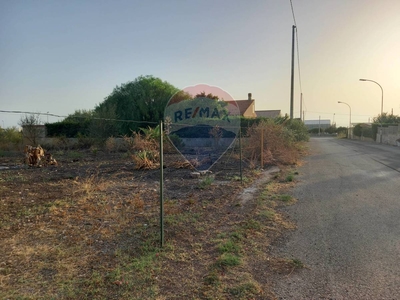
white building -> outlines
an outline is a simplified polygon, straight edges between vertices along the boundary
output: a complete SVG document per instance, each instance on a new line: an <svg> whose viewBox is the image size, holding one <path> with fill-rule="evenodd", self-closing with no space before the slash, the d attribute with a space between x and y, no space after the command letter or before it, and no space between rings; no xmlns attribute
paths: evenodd
<svg viewBox="0 0 400 300"><path fill-rule="evenodd" d="M310 130L316 128L326 129L330 127L331 127L331 121L329 120L305 120L304 123L306 126L308 130Z"/></svg>

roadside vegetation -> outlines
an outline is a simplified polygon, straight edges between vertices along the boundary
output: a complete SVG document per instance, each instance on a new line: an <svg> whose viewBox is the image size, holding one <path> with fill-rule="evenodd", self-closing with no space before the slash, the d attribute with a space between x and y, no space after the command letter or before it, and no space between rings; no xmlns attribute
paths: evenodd
<svg viewBox="0 0 400 300"><path fill-rule="evenodd" d="M1 150L0 155L6 151L10 151L18 149L22 143L22 133L15 127L11 127L9 128L0 128L0 152Z"/></svg>

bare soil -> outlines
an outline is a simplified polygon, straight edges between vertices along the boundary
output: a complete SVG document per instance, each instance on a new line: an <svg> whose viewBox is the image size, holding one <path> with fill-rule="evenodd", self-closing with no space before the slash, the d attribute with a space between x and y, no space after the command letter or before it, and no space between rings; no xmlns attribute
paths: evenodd
<svg viewBox="0 0 400 300"><path fill-rule="evenodd" d="M274 177L267 172L250 168L244 163L243 184L240 180L238 154L228 153L212 167L212 175L193 178L190 169L177 168L182 158L176 154L165 155L164 173L164 246L160 247L160 170L136 170L131 158L125 153L109 153L88 151L60 151L53 153L59 166L29 167L22 164L23 153L8 153L0 158L0 299L276 299L271 290L273 274L290 275L298 265L284 258L271 257L268 246L283 232L295 227L274 209L294 202L277 197L291 187L294 182L285 180L292 168L285 167ZM252 194L244 202L242 196L244 188L250 188Z"/></svg>

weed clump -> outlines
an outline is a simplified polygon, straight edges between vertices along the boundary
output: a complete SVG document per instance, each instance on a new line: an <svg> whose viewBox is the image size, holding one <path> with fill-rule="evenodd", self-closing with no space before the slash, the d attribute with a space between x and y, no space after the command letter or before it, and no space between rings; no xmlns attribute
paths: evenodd
<svg viewBox="0 0 400 300"><path fill-rule="evenodd" d="M275 165L280 164L287 165L291 165L295 164L299 157L300 153L299 149L301 141L308 141L309 137L306 127L300 122L296 120L291 120L285 117L281 117L273 120L268 119L260 122L248 128L243 150L245 157L255 166L259 160L262 165ZM264 150L261 156L261 153L261 148ZM263 141L262 145L259 141ZM261 157L263 161L261 163Z"/></svg>
<svg viewBox="0 0 400 300"><path fill-rule="evenodd" d="M160 161L159 152L159 142L157 138L159 135L158 128L149 128L147 129L142 129L142 133L134 132L132 137L123 137L126 143L130 149L129 150L133 153L132 158L135 164L135 169L139 170L144 169L146 170L159 168Z"/></svg>
<svg viewBox="0 0 400 300"><path fill-rule="evenodd" d="M244 299L252 299L247 297L258 295L260 291L260 287L256 284L252 282L247 282L249 283L244 283L237 286L236 287L228 288L226 290L230 295L238 297L242 300L245 296L246 298Z"/></svg>
<svg viewBox="0 0 400 300"><path fill-rule="evenodd" d="M241 264L241 260L239 256L231 253L224 253L218 258L215 264L215 267L220 268L226 267L230 267L237 266Z"/></svg>
<svg viewBox="0 0 400 300"><path fill-rule="evenodd" d="M292 264L294 268L299 269L303 268L305 267L302 261L299 259L293 258L295 259L293 259L289 262Z"/></svg>
<svg viewBox="0 0 400 300"><path fill-rule="evenodd" d="M204 189L211 186L214 181L214 177L212 176L206 176L199 184L199 188L202 189Z"/></svg>

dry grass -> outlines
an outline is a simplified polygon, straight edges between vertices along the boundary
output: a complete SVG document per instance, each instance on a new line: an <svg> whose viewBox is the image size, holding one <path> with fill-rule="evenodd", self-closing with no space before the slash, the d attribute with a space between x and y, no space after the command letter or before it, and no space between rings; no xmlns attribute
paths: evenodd
<svg viewBox="0 0 400 300"><path fill-rule="evenodd" d="M191 171L182 169L166 178L165 223L165 248L159 248L159 197L156 171L133 171L123 165L115 166L115 162L109 162L112 167L104 169L100 166L73 173L66 167L16 171L12 170L0 172L0 203L2 207L0 214L0 298L5 299L232 299L274 299L270 284L271 266L286 274L293 271L292 265L288 264L280 266L276 259L268 255L268 246L282 231L294 228L275 208L289 203L280 200L278 194L285 194L295 181L289 182L284 180L291 171L284 171L256 197L242 206L236 206L236 197L244 188L238 180L223 181L227 176L223 173L203 189L199 188L201 181L184 176ZM260 172L247 171L244 175L246 179L244 186L248 186L260 176ZM53 177L63 172L63 177Z"/></svg>
<svg viewBox="0 0 400 300"><path fill-rule="evenodd" d="M0 229L2 241L0 248L3 253L0 268L0 298L24 298L35 299L40 298L44 295L49 298L73 299L90 297L90 295L105 295L112 284L107 277L114 270L117 248L115 238L126 233L127 228L131 227L136 217L144 212L144 202L141 197L145 192L148 196L158 194L152 190L142 189L137 185L129 186L127 182L115 186L114 182L101 179L96 173L85 177L49 184L48 188L56 188L63 191L64 198L36 202L40 197L40 186L33 188L19 199L11 200L20 202L21 205L4 204L10 217L2 219L9 221L1 223ZM116 188L131 190L138 189L138 193L123 195L117 193ZM26 202L26 198L33 199Z"/></svg>

